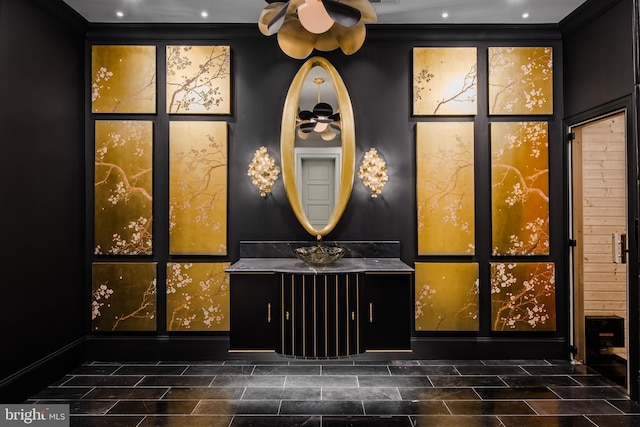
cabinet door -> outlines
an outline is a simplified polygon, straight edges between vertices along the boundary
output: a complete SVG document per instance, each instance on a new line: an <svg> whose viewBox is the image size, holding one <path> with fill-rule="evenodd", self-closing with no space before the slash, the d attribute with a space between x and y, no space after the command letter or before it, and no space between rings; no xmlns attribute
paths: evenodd
<svg viewBox="0 0 640 427"><path fill-rule="evenodd" d="M277 339L278 310L275 280L275 274L230 274L230 349L235 350L275 350Z"/></svg>
<svg viewBox="0 0 640 427"><path fill-rule="evenodd" d="M361 353L359 297L358 275L353 273L346 274L282 274L280 284L282 300L280 347L278 351L284 354L307 358L326 357L337 357Z"/></svg>
<svg viewBox="0 0 640 427"><path fill-rule="evenodd" d="M405 350L410 349L411 323L411 274L384 274L366 273L365 278L366 295L364 311L367 317L365 321L366 329L366 340L365 344L366 350Z"/></svg>

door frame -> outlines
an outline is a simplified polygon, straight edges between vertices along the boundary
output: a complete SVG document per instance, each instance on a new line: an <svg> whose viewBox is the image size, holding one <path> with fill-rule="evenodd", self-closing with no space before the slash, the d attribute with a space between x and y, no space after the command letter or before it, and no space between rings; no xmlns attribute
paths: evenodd
<svg viewBox="0 0 640 427"><path fill-rule="evenodd" d="M574 238L573 234L572 173L572 150L570 136L571 129L621 112L625 112L626 130L627 188L627 237L628 241L627 288L628 346L628 377L627 381L630 398L635 401L639 400L640 335L640 324L638 262L638 226L640 214L638 208L638 203L640 187L638 179L637 114L635 106L636 98L629 96L564 120L565 134L567 140L565 165L566 169L567 191L567 221L568 243L567 260L568 324L569 349L572 355L575 351L574 271L572 242Z"/></svg>

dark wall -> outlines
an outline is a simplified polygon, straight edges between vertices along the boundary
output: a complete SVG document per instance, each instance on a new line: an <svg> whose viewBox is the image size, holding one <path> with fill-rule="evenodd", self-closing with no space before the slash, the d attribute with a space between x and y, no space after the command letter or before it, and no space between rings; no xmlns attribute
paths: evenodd
<svg viewBox="0 0 640 427"><path fill-rule="evenodd" d="M0 369L0 401L19 398L17 389L12 391L9 376L46 359L54 359L57 352L65 352L83 337L87 314L84 280L85 257L84 248L84 212L85 200L83 142L83 77L82 46L83 34L28 0L0 0L0 173L2 177L0 221L3 225L2 238L2 284L0 288L0 319L3 353ZM44 372L38 380L48 381Z"/></svg>
<svg viewBox="0 0 640 427"><path fill-rule="evenodd" d="M375 146L387 161L390 177L381 197L374 200L356 177L351 198L343 217L325 240L400 240L402 260L413 267L415 261L478 262L480 266L480 331L468 333L414 333L415 357L460 357L460 351L469 357L567 357L566 242L562 121L562 47L558 26L379 26L369 26L367 40L361 50L349 57L338 51L313 53L327 58L339 72L350 94L356 121L356 164L368 149ZM181 257L168 255L168 219L166 214L168 121L173 118L164 113L164 87L158 85L158 115L144 118L155 121L155 151L154 177L154 260L158 261L158 335L170 342L184 336L164 330L163 296L164 264L169 261L203 260L236 261L239 257L239 241L314 240L299 224L289 206L281 179L276 184L271 195L262 199L245 173L254 151L264 144L279 163L280 153L279 143L282 108L291 81L304 61L293 60L280 51L275 37L262 36L255 25L211 26L123 26L95 25L88 31L85 61L90 61L90 47L94 44L156 44L159 57L158 76L162 75L165 46L169 44L229 44L232 52L233 111L231 115L201 117L207 120L225 120L229 122L228 253L226 257ZM551 254L534 260L554 262L556 266L557 332L491 333L489 266L491 260L491 223L490 198L489 128L491 121L511 121L545 120L549 123L551 238ZM419 121L453 119L430 117L412 117L412 48L423 46L473 46L478 48L479 107L477 116L464 118L475 122L477 199L476 238L477 255L465 257L418 257L416 229L415 124ZM532 116L490 117L487 112L487 49L491 46L549 46L554 48L554 114L550 116ZM124 350L111 342L113 335L95 334L89 338L92 356L101 357L112 347L111 358ZM87 114L87 159L92 155L93 123L106 115ZM160 345L148 335L139 355L154 354L144 350L145 345ZM189 334L189 338L204 343L211 334ZM101 256L92 259L102 261L116 258ZM90 166L87 171L88 183L92 178Z"/></svg>
<svg viewBox="0 0 640 427"><path fill-rule="evenodd" d="M637 101L638 87L634 79L637 74L637 58L634 51L639 46L633 41L637 36L637 0L590 0L561 23L561 30L563 37L565 66L564 70L565 79L564 92L566 125L571 126L594 119L620 109L626 110L628 119L627 124L628 230L636 230L629 234L629 259L637 261L629 263L628 313L629 357L629 387L631 399L638 401L640 393L640 384L638 380L640 344L637 339L639 330L638 245L638 156Z"/></svg>
<svg viewBox="0 0 640 427"><path fill-rule="evenodd" d="M633 0L591 0L562 23L563 40L565 56L564 83L565 117L570 117L632 94L634 82L633 25Z"/></svg>

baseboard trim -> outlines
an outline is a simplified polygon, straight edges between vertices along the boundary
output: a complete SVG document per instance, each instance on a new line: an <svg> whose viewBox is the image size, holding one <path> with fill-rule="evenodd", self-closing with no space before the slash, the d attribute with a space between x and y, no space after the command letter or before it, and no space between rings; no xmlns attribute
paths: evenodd
<svg viewBox="0 0 640 427"><path fill-rule="evenodd" d="M96 335L86 337L86 359L93 361L121 361L125 362L132 361L193 361L224 360L229 350L229 336L194 336L190 335L182 336L118 336Z"/></svg>
<svg viewBox="0 0 640 427"><path fill-rule="evenodd" d="M41 359L23 368L0 381L0 402L7 403L20 403L44 388L76 367L82 364L85 360L85 338L83 337L72 342Z"/></svg>
<svg viewBox="0 0 640 427"><path fill-rule="evenodd" d="M502 360L511 359L521 360L534 359L544 359L569 360L569 346L564 338L546 337L525 337L519 336L514 338L506 337L412 337L412 349L416 358L423 359L457 360L472 359Z"/></svg>

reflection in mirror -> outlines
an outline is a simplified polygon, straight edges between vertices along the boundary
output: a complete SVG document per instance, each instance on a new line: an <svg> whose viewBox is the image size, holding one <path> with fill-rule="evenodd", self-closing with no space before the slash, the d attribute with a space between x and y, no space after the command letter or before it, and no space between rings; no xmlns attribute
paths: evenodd
<svg viewBox="0 0 640 427"><path fill-rule="evenodd" d="M325 69L320 66L314 66L305 79L300 96L295 147L295 170L298 193L305 213L312 226L317 229L322 229L328 224L335 205L340 177L341 144L339 111L335 111L337 100L331 80Z"/></svg>
<svg viewBox="0 0 640 427"><path fill-rule="evenodd" d="M333 66L325 58L315 57L307 61L295 76L288 93L283 114L281 142L283 177L286 192L293 210L300 222L307 231L316 237L324 236L334 228L346 207L352 188L355 165L355 131L351 103L342 79Z"/></svg>

